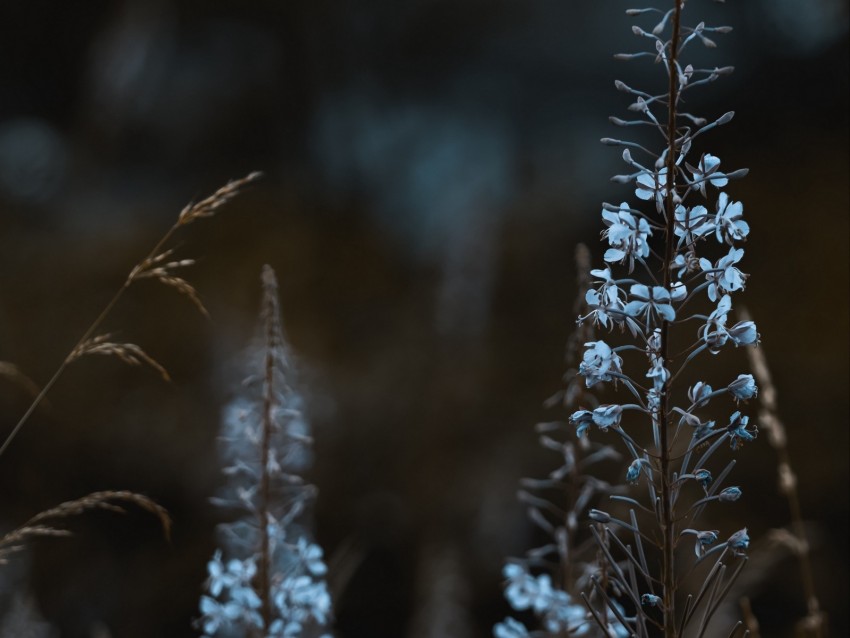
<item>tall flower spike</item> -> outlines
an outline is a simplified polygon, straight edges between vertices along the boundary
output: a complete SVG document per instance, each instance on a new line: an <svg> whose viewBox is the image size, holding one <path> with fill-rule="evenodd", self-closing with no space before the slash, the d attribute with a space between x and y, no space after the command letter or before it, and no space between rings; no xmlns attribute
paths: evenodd
<svg viewBox="0 0 850 638"><path fill-rule="evenodd" d="M213 502L243 511L243 518L219 527L222 547L208 564L207 594L200 601L201 618L197 622L206 637L320 638L331 619L331 600L323 577L327 571L320 547L310 540L307 509L316 491L299 476L311 463L311 442L308 425L302 414L302 399L294 388L292 360L282 332L276 277L268 265L263 270L262 334L258 344L248 351L248 376L239 395L226 409L222 427L221 452L228 465L224 471L228 478L223 494Z"/></svg>
<svg viewBox="0 0 850 638"><path fill-rule="evenodd" d="M714 470L714 456L726 441L736 454L758 431L741 412L734 412L725 428L714 425L725 421L702 414L724 401L744 403L758 394L753 376L743 374L713 391L695 362L700 355L719 353L728 342L738 346L758 344L757 326L748 320L728 327L733 296L745 289L748 275L741 270L745 250L739 245L751 235L742 204L725 191L746 169L730 170L709 151L693 158L694 140L734 119L731 111L713 119L682 112L683 94L694 104L692 91L726 74L731 68L698 69L682 60L686 47L692 41L714 49L713 35L729 32L729 28L683 23L684 0L671 0L672 8L628 10L640 21L657 12L653 24L634 26L632 31L649 50L617 56L620 60L654 59L666 77L666 91L656 95L617 81L616 88L632 96L633 121L609 118L616 126L648 125L641 129L657 136L657 149L646 141L603 139L605 145L626 147L621 156L633 172L613 177L614 182L632 187L633 202L602 206L605 269L597 272L603 285L585 296L591 310L582 319L623 328L624 341L587 341L579 370L587 386L603 392L603 383L627 397L574 411L569 422L588 440L602 435L622 442L627 454L621 474L631 491L642 490L645 502L618 494L611 496L634 507L625 521L609 507L587 514L598 547L603 578L594 579L584 595L628 602L635 616L627 617L608 606L631 635L647 638L657 629L667 638L704 634L717 605L713 595L695 595L684 612L677 608L677 594L691 587L684 575L700 572L677 563L716 559L706 581L691 588L695 592L726 592L742 566L749 539L743 529L725 543L712 545L720 532L701 532L695 521L707 506L743 499L742 488L722 486L735 463ZM682 556L677 543L681 534L696 534L697 549ZM589 606L598 636L611 630L605 617ZM644 352L650 367L623 360L626 353ZM638 163L628 149L640 149L656 159L653 163ZM713 239L729 248L723 255L699 253L707 247L716 252ZM629 272L617 273L619 263ZM640 524L655 527L641 532ZM634 274L636 262L644 267Z"/></svg>

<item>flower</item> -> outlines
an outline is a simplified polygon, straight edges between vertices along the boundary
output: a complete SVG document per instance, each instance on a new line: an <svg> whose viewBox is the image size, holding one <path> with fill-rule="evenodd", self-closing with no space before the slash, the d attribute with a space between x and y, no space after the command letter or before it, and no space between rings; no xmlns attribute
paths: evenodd
<svg viewBox="0 0 850 638"><path fill-rule="evenodd" d="M743 528L732 535L727 541L728 547L732 548L733 554L739 556L744 554L744 550L748 548L750 538L747 533L747 528Z"/></svg>
<svg viewBox="0 0 850 638"><path fill-rule="evenodd" d="M724 488L718 496L719 500L725 502L733 502L739 500L742 494L741 488L735 486Z"/></svg>
<svg viewBox="0 0 850 638"><path fill-rule="evenodd" d="M717 204L717 214L715 218L716 232L716 237L718 242L725 242L731 246L734 241L743 241L749 233L749 225L743 219L743 205L739 202L730 202L726 193L720 193Z"/></svg>
<svg viewBox="0 0 850 638"><path fill-rule="evenodd" d="M579 373L586 378L586 386L590 387L599 381L610 381L614 378L612 374L621 374L622 359L603 341L585 343L586 349L579 367Z"/></svg>
<svg viewBox="0 0 850 638"><path fill-rule="evenodd" d="M737 323L727 331L728 336L732 339L736 346L743 345L749 345L758 343L759 337L756 325L753 321L744 321Z"/></svg>
<svg viewBox="0 0 850 638"><path fill-rule="evenodd" d="M603 237L607 237L610 247L604 254L604 261L622 263L628 258L630 271L632 270L635 257L642 259L648 256L650 251L647 239L652 233L648 223L642 217L638 219L631 213L628 204L624 202L620 205L620 210L616 212L603 209L602 214L603 220L607 228L602 232Z"/></svg>
<svg viewBox="0 0 850 638"><path fill-rule="evenodd" d="M705 198L706 194L706 182L711 183L714 187L720 188L728 184L728 179L725 174L717 170L721 162L719 158L710 154L705 154L701 157L698 168L689 167L694 177L693 185Z"/></svg>
<svg viewBox="0 0 850 638"><path fill-rule="evenodd" d="M636 484L639 479L642 467L649 464L646 459L635 459L630 465L627 471L626 479L629 484Z"/></svg>
<svg viewBox="0 0 850 638"><path fill-rule="evenodd" d="M676 207L674 215L674 233L679 239L678 245L692 245L696 240L705 236L715 230L715 223L709 217L707 209L703 206L699 205L689 209L682 205Z"/></svg>
<svg viewBox="0 0 850 638"><path fill-rule="evenodd" d="M662 605L662 599L658 596L648 593L644 593L641 597L641 604L644 605L656 607Z"/></svg>
<svg viewBox="0 0 850 638"><path fill-rule="evenodd" d="M529 574L522 565L514 563L507 563L503 569L503 575L508 581L505 591L505 597L513 608L517 611L522 611L531 608L537 595L538 587L536 579Z"/></svg>
<svg viewBox="0 0 850 638"><path fill-rule="evenodd" d="M731 383L727 387L737 401L745 401L757 396L758 390L754 378L752 374L741 374Z"/></svg>
<svg viewBox="0 0 850 638"><path fill-rule="evenodd" d="M506 617L504 621L495 625L493 629L493 634L494 638L528 638L529 634L527 628L521 623L512 618Z"/></svg>
<svg viewBox="0 0 850 638"><path fill-rule="evenodd" d="M579 323L592 316L594 324L600 324L607 328L609 320L614 324L621 324L624 319L624 305L620 297L621 292L615 283L614 285L609 268L598 270L591 270L592 275L602 280L602 286L597 289L589 289L585 295L585 300L591 311L586 317L579 317Z"/></svg>
<svg viewBox="0 0 850 638"><path fill-rule="evenodd" d="M632 299L625 307L625 313L633 318L644 316L648 330L651 315L659 319L670 322L675 320L676 312L670 304L671 295L668 290L660 286L649 287L642 284L633 284L630 289L630 295Z"/></svg>
<svg viewBox="0 0 850 638"><path fill-rule="evenodd" d="M727 315L731 310L731 297L725 294L720 300L716 308L709 316L705 325L700 328L700 335L711 353L716 354L728 340L729 334L726 328Z"/></svg>
<svg viewBox="0 0 850 638"><path fill-rule="evenodd" d="M711 474L708 470L704 469L698 469L694 471L694 477L701 485L705 489L712 482L713 478Z"/></svg>
<svg viewBox="0 0 850 638"><path fill-rule="evenodd" d="M747 275L741 272L734 264L738 263L744 254L744 250L740 248L730 248L729 253L723 257L714 265L707 259L701 258L699 262L701 268L706 274L706 279L709 283L708 290L708 297L713 302L717 300L718 293L723 294L744 289Z"/></svg>
<svg viewBox="0 0 850 638"><path fill-rule="evenodd" d="M327 568L322 559L323 555L323 551L321 547L313 543L309 543L305 537L300 536L296 548L297 553L307 569L311 574L319 576L323 575L327 572Z"/></svg>
<svg viewBox="0 0 850 638"><path fill-rule="evenodd" d="M592 413L592 420L597 426L604 430L610 427L614 427L618 426L621 420L622 408L620 405L605 404L598 407Z"/></svg>
<svg viewBox="0 0 850 638"><path fill-rule="evenodd" d="M730 436L730 445L734 451L742 442L755 440L757 434L757 428L754 427L752 433L747 429L749 416L742 416L740 412L736 411L730 418L730 422L727 427L727 431Z"/></svg>
<svg viewBox="0 0 850 638"><path fill-rule="evenodd" d="M576 434L579 438L588 430L593 421L593 413L587 410L578 410L569 417L569 423L576 427Z"/></svg>
<svg viewBox="0 0 850 638"><path fill-rule="evenodd" d="M688 396L695 408L704 407L708 404L709 398L713 391L711 386L703 382L699 381L689 388L688 392Z"/></svg>
<svg viewBox="0 0 850 638"><path fill-rule="evenodd" d="M203 615L201 619L201 626L205 634L210 635L215 634L221 626L225 626L241 616L242 611L238 604L231 602L224 604L208 596L202 596L200 600L200 610Z"/></svg>
<svg viewBox="0 0 850 638"><path fill-rule="evenodd" d="M652 173L645 170L640 172L636 178L637 187L635 193L638 198L647 201L654 199L658 205L667 196L667 167L663 166L658 172Z"/></svg>

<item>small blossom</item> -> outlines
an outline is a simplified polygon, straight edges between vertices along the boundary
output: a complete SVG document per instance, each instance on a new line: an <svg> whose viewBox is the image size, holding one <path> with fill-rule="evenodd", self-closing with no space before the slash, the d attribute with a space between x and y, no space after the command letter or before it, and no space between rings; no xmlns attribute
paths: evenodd
<svg viewBox="0 0 850 638"><path fill-rule="evenodd" d="M669 322L675 320L675 311L670 303L671 295L668 290L660 286L649 287L641 284L631 285L630 294L632 300L625 307L625 313L634 318L645 316L645 324L649 327L650 315Z"/></svg>
<svg viewBox="0 0 850 638"><path fill-rule="evenodd" d="M537 595L538 589L537 581L526 571L524 567L515 563L507 563L503 569L503 575L508 581L505 591L505 596L512 608L518 611L522 611L531 608Z"/></svg>
<svg viewBox="0 0 850 638"><path fill-rule="evenodd" d="M745 321L737 323L727 331L728 336L732 339L736 346L745 345L750 345L758 343L759 335L757 331L756 324L752 321Z"/></svg>
<svg viewBox="0 0 850 638"><path fill-rule="evenodd" d="M743 374L738 376L736 380L729 384L728 389L737 401L746 401L757 396L758 390L754 378L752 374Z"/></svg>
<svg viewBox="0 0 850 638"><path fill-rule="evenodd" d="M622 359L603 341L585 343L586 349L579 367L579 373L585 377L587 388L601 381L609 381L613 379L612 374L621 374Z"/></svg>
<svg viewBox="0 0 850 638"><path fill-rule="evenodd" d="M637 219L629 210L628 203L622 203L618 212L603 210L602 215L604 223L607 227L603 232L603 237L607 237L610 247L603 256L605 262L613 262L622 263L628 258L631 272L635 258L642 259L648 257L650 250L646 239L653 234L649 225L642 217Z"/></svg>
<svg viewBox="0 0 850 638"><path fill-rule="evenodd" d="M698 469L694 471L694 477L701 485L705 489L709 486L713 479L712 475L708 470L704 469Z"/></svg>
<svg viewBox="0 0 850 638"><path fill-rule="evenodd" d="M652 173L647 171L643 171L638 174L636 178L636 182L637 186L635 192L636 196L640 199L647 201L654 199L658 205L667 196L667 168L665 165L657 172Z"/></svg>
<svg viewBox="0 0 850 638"><path fill-rule="evenodd" d="M662 599L658 596L648 593L644 593L641 597L641 604L646 606L659 607L662 603Z"/></svg>
<svg viewBox="0 0 850 638"><path fill-rule="evenodd" d="M644 465L648 465L648 461L645 459L635 459L630 465L627 471L626 479L629 484L636 484L638 481L640 476L641 470Z"/></svg>
<svg viewBox="0 0 850 638"><path fill-rule="evenodd" d="M687 529L682 532L682 534L691 534L695 536L696 540L694 550L697 557L701 557L706 552L708 547L716 542L718 538L718 530L709 530L699 531L691 529Z"/></svg>
<svg viewBox="0 0 850 638"><path fill-rule="evenodd" d="M493 638L528 638L529 634L527 628L521 623L512 618L506 617L504 621L495 625L493 629Z"/></svg>
<svg viewBox="0 0 850 638"><path fill-rule="evenodd" d="M715 425L715 421L711 420L706 422L702 422L695 426L693 437L694 440L699 440L711 433Z"/></svg>
<svg viewBox="0 0 850 638"><path fill-rule="evenodd" d="M694 178L694 186L705 198L706 194L706 182L710 183L717 188L721 188L728 184L728 179L725 174L718 171L719 166L721 162L719 158L710 154L705 154L701 157L698 168L690 167Z"/></svg>
<svg viewBox="0 0 850 638"><path fill-rule="evenodd" d="M709 283L708 290L708 297L713 302L717 300L719 294L724 294L744 289L747 276L734 265L744 256L744 250L740 248L731 248L728 254L720 259L716 264L712 265L710 261L704 258L699 261L701 269L706 273L706 279Z"/></svg>
<svg viewBox="0 0 850 638"><path fill-rule="evenodd" d="M592 317L593 323L608 328L610 320L612 326L622 324L624 317L624 304L620 297L621 293L618 287L612 284L602 286L599 290L591 289L586 292L585 300L591 311L586 317L580 318L580 322Z"/></svg>
<svg viewBox="0 0 850 638"><path fill-rule="evenodd" d="M308 542L306 538L302 536L298 540L296 550L300 558L309 572L313 575L319 576L323 575L327 572L327 568L322 560L323 554L322 548L316 544Z"/></svg>
<svg viewBox="0 0 850 638"><path fill-rule="evenodd" d="M706 323L700 330L700 335L706 344L709 350L712 354L716 354L725 344L728 340L729 334L726 328L727 316L731 309L731 297L728 295L723 295L714 311L710 314Z"/></svg>
<svg viewBox="0 0 850 638"><path fill-rule="evenodd" d="M700 270L699 259L694 251L689 251L685 253L677 253L669 268L672 270L678 269L677 276L680 278L687 274L696 272Z"/></svg>
<svg viewBox="0 0 850 638"><path fill-rule="evenodd" d="M675 282L671 285L670 292L670 297L672 301L676 302L680 302L684 300L687 296L687 289L686 285L682 282Z"/></svg>
<svg viewBox="0 0 850 638"><path fill-rule="evenodd" d="M213 598L206 596L202 596L200 600L200 610L203 615L200 621L204 633L210 635L215 634L222 626L226 626L241 616L242 611L236 603L230 602L223 604Z"/></svg>
<svg viewBox="0 0 850 638"><path fill-rule="evenodd" d="M579 438L588 430L593 421L593 412L586 410L578 410L569 417L569 423L575 427L576 427L576 434Z"/></svg>
<svg viewBox="0 0 850 638"><path fill-rule="evenodd" d="M730 435L730 445L734 451L741 443L751 441L755 439L757 434L757 429L754 427L752 432L747 429L749 416L742 416L740 412L736 411L730 418L730 423L727 427L727 430Z"/></svg>
<svg viewBox="0 0 850 638"><path fill-rule="evenodd" d="M716 230L716 237L718 242L724 242L731 246L736 241L741 241L745 239L749 233L749 225L743 219L743 205L739 202L731 202L725 192L719 194L717 205L717 214L715 218Z"/></svg>
<svg viewBox="0 0 850 638"><path fill-rule="evenodd" d="M598 407L592 413L592 420L597 426L604 430L610 427L616 427L620 424L622 412L622 407L619 405L606 404Z"/></svg>
<svg viewBox="0 0 850 638"><path fill-rule="evenodd" d="M713 391L711 386L701 381L695 383L688 391L688 397L694 405L694 407L705 407L708 403L708 398L712 393Z"/></svg>
<svg viewBox="0 0 850 638"><path fill-rule="evenodd" d="M682 205L676 207L674 218L674 233L679 239L678 246L684 245L691 246L696 240L706 236L715 230L715 223L709 219L709 215L707 209L703 206L699 205L689 209Z"/></svg>
<svg viewBox="0 0 850 638"><path fill-rule="evenodd" d="M747 528L744 528L736 532L727 540L728 547L730 547L735 555L742 555L749 545L749 537L747 532Z"/></svg>
<svg viewBox="0 0 850 638"><path fill-rule="evenodd" d="M739 500L742 494L742 492L738 486L734 486L723 489L718 496L719 500L723 502L733 502Z"/></svg>

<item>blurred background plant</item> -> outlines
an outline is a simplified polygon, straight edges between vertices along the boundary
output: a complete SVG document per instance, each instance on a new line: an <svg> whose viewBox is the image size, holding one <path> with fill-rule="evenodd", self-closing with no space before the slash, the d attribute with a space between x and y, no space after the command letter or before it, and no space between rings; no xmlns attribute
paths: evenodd
<svg viewBox="0 0 850 638"><path fill-rule="evenodd" d="M279 274L290 342L302 365L303 395L314 425L317 534L329 557L344 548L351 581L336 605L339 637L484 636L511 611L500 594L502 556L517 555L543 539L514 500L517 476L539 476L552 460L526 425L552 417L538 405L562 374L562 343L572 328L575 272L569 252L579 239L597 248L599 201L614 198L606 176L619 171L618 158L596 142L612 133L606 117L626 104L610 85L619 68L610 57L629 34L622 3L433 1L343 3L326 0L222 2L106 0L80 8L39 0L0 6L0 218L3 276L0 280L0 360L11 361L42 384L131 266L166 226L175 207L257 167L268 173L263 185L233 202L231 212L192 234L193 282L213 318L198 328L197 313L184 299L142 289L114 318L129 342L144 330L147 353L168 365L172 386L92 358L53 390L50 410L39 411L0 463L0 519L10 527L37 511L109 484L142 492L166 506L174 518L173 545L163 545L154 520L93 515L74 538L37 545L30 562L33 599L41 614L68 636L190 636L219 514L206 500L220 485L215 438L233 361L256 319L256 274L267 261ZM706 95L708 112L734 102L736 136L717 135L714 151L727 164L752 170L736 191L763 240L748 247L748 273L778 286L753 286L745 301L758 312L811 536L813 571L835 635L847 635L847 499L833 488L847 484L848 286L848 14L843 0L816 0L805 7L787 0L726 2L719 22L735 24L737 32L718 52L737 72ZM787 506L775 483L775 453L758 444L736 474L749 493L747 522L752 538L788 523ZM795 561L788 556L749 600L764 636L782 636L807 612ZM2 426L10 430L29 399L24 390L1 386ZM716 374L739 372L743 358ZM447 582L456 597L439 596Z"/></svg>

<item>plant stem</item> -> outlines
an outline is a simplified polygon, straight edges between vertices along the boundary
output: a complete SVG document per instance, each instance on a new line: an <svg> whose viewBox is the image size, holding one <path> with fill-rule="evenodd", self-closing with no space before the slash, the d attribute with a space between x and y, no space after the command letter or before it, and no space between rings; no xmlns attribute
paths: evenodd
<svg viewBox="0 0 850 638"><path fill-rule="evenodd" d="M669 379L661 393L658 417L659 422L660 454L662 553L662 579L664 611L664 638L677 638L675 609L676 579L675 572L675 541L673 492L671 482L671 452L668 439L668 400L671 389ZM669 291L671 286L671 266L675 252L674 240L676 171L676 125L678 94L677 62L681 12L683 0L674 0L675 5L672 17L672 33L667 63L669 77L667 139L665 212L666 220L666 243L663 270L664 287ZM659 356L666 368L669 346L669 322L663 320L661 328Z"/></svg>
<svg viewBox="0 0 850 638"><path fill-rule="evenodd" d="M266 285L264 305L266 337L264 371L264 385L261 444L261 474L260 499L258 512L260 533L260 561L258 575L259 594L262 604L261 613L266 631L272 622L271 579L271 551L268 527L269 520L269 507L271 500L271 478L268 470L273 420L274 393L275 353L276 342L275 333L275 291L269 289L268 281L263 281Z"/></svg>

